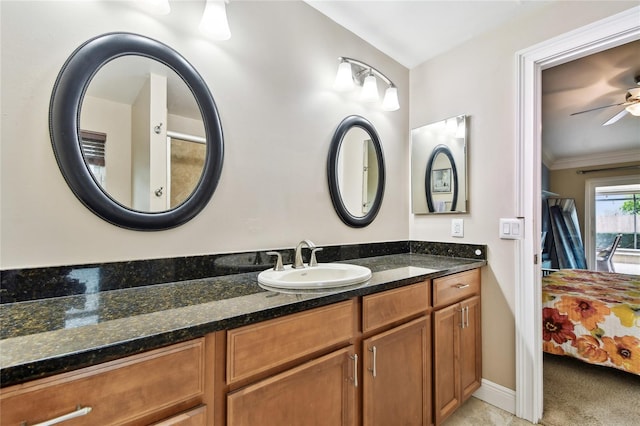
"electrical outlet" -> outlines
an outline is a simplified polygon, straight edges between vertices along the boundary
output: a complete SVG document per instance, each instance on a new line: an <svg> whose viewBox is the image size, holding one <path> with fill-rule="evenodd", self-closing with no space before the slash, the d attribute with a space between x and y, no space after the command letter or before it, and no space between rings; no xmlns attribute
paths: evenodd
<svg viewBox="0 0 640 426"><path fill-rule="evenodd" d="M463 237L464 235L464 224L463 219L452 219L451 224L451 236L454 237Z"/></svg>

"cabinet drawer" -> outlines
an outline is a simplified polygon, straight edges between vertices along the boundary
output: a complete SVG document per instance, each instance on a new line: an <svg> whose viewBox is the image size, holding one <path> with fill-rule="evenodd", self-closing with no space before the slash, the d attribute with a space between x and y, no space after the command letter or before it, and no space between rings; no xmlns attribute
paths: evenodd
<svg viewBox="0 0 640 426"><path fill-rule="evenodd" d="M459 273L439 278L433 280L433 304L434 308L442 307L461 300L470 296L480 294L480 268L468 271Z"/></svg>
<svg viewBox="0 0 640 426"><path fill-rule="evenodd" d="M72 425L116 425L129 424L188 401L196 406L204 393L204 361L205 351L204 338L192 341L80 370L3 389L0 395L0 410L2 414L1 425L31 424L47 421L75 411L77 406L91 407L91 412L72 421Z"/></svg>
<svg viewBox="0 0 640 426"><path fill-rule="evenodd" d="M420 283L363 297L362 305L363 307L363 332L367 332L395 322L399 321L417 314L423 313L429 308L429 293L428 280Z"/></svg>
<svg viewBox="0 0 640 426"><path fill-rule="evenodd" d="M355 300L350 300L332 305L274 319L228 331L227 336L227 382L231 384L296 360L339 344L348 342L355 335Z"/></svg>
<svg viewBox="0 0 640 426"><path fill-rule="evenodd" d="M206 406L200 406L188 411L171 417L162 421L153 424L152 426L206 426Z"/></svg>

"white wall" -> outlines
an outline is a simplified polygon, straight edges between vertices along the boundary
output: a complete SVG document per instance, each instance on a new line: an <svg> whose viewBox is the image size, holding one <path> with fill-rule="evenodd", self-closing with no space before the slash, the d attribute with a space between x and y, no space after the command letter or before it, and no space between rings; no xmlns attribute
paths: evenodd
<svg viewBox="0 0 640 426"><path fill-rule="evenodd" d="M499 217L514 217L516 210L515 187L516 183L515 86L516 69L515 53L520 50L637 5L637 2L552 2L525 19L518 20L466 43L411 70L411 98L410 127L414 128L463 113L469 115L468 166L469 197L468 214L454 216L464 219L464 239L449 236L451 216L410 215L410 239L488 244L488 267L484 268L482 278L483 378L515 390L515 365L514 288L515 241L500 240L498 236Z"/></svg>
<svg viewBox="0 0 640 426"><path fill-rule="evenodd" d="M131 205L131 115L132 111L130 105L93 97L85 96L83 103L81 122L81 129L105 133L107 137L105 148L105 163L106 173L105 186L110 195L126 205Z"/></svg>
<svg viewBox="0 0 640 426"><path fill-rule="evenodd" d="M2 269L183 256L258 249L292 247L304 237L320 245L399 240L407 239L409 202L406 194L408 146L408 70L302 2L231 2L227 9L233 38L223 42L207 41L196 31L205 2L171 1L172 12L166 16L150 16L140 11L133 2L1 1L0 6L2 86L1 160L0 265ZM207 83L219 109L225 138L225 155L222 176L212 200L195 219L175 229L157 232L137 232L114 227L87 210L68 188L56 164L48 133L48 107L54 81L66 58L86 39L112 31L130 31L148 36L172 46L194 65ZM326 161L333 132L344 116L358 113L372 122L381 137L388 171L383 205L373 225L355 230L343 224L333 209L327 184ZM339 56L354 57L378 67L398 85L401 110L389 113L359 102L355 94L336 93L332 88Z"/></svg>

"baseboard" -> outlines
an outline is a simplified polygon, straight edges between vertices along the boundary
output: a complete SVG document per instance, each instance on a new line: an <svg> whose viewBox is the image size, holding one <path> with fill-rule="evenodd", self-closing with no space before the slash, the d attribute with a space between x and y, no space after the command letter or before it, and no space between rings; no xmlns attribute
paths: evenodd
<svg viewBox="0 0 640 426"><path fill-rule="evenodd" d="M516 408L515 391L482 378L481 387L472 395L475 397L510 413L515 415Z"/></svg>

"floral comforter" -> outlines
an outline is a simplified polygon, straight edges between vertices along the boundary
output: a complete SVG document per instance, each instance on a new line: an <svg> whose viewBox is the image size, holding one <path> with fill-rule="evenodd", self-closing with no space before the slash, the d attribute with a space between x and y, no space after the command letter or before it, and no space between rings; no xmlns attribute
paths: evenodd
<svg viewBox="0 0 640 426"><path fill-rule="evenodd" d="M548 353L572 356L589 363L613 367L629 372L640 375L640 276L582 270L563 269L542 278L543 324L543 350Z"/></svg>

